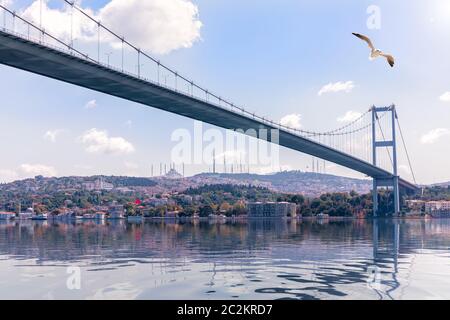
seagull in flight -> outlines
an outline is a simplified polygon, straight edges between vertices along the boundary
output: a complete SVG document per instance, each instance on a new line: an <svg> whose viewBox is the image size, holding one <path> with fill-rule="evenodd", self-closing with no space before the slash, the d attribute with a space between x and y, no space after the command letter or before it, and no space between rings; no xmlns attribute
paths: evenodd
<svg viewBox="0 0 450 320"><path fill-rule="evenodd" d="M386 58L388 63L392 67L394 67L395 61L394 57L390 54L386 54L380 50L375 48L372 43L372 42L367 36L360 34L356 33L352 33L353 35L366 42L371 50L370 58L368 59L373 60L381 56Z"/></svg>

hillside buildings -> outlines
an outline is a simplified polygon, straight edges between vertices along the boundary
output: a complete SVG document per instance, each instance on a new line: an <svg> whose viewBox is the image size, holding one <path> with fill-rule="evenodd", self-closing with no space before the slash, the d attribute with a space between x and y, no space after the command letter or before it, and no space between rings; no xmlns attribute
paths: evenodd
<svg viewBox="0 0 450 320"><path fill-rule="evenodd" d="M110 183L104 181L103 178L100 178L92 182L87 182L83 183L83 187L87 190L89 191L98 190L104 190L109 191L113 189L114 187L114 185Z"/></svg>

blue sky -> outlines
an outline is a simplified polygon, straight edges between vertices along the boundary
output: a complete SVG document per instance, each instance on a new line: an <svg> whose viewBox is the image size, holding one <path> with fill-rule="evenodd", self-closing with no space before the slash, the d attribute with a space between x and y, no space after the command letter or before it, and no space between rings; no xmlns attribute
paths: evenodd
<svg viewBox="0 0 450 320"><path fill-rule="evenodd" d="M349 111L364 112L372 105L396 104L419 183L429 183L450 180L448 144L450 140L450 93L449 69L450 39L450 4L448 0L414 1L358 1L230 0L146 0L148 10L125 11L136 23L125 28L129 32L135 32L135 40L162 61L179 72L240 105L276 120L290 114L300 114L303 129L327 130L343 125L336 120ZM150 175L150 164L170 163L172 146L171 133L180 128L193 129L192 120L0 65L2 101L0 109L0 147L3 151L0 160L0 181L7 181L39 173L61 175L118 174ZM182 12L177 21L169 31L179 36L162 45L159 41L157 27L146 29L146 19L142 15L156 9ZM395 55L398 64L391 70L384 60L368 61L368 47L352 36L351 31L369 35L377 47ZM312 163L309 156L282 149L280 162L284 168L305 170ZM122 0L85 1L81 5L106 18L116 15ZM95 128L96 139L119 144L118 152L108 152L108 146L89 153L84 137ZM377 5L381 11L381 29L367 29L367 7ZM325 84L352 81L354 87L347 92L332 92L319 96L318 92ZM16 0L8 6L24 13L33 1ZM328 164L327 172L355 176L361 175ZM205 166L186 166L186 173L192 174L209 168ZM47 3L52 10L63 10L58 0ZM184 12L196 7L198 15ZM401 155L399 165L406 165L406 159ZM145 32L138 34L140 20ZM125 25L114 22L113 30ZM120 55L112 47L112 58ZM399 172L409 179L408 171Z"/></svg>

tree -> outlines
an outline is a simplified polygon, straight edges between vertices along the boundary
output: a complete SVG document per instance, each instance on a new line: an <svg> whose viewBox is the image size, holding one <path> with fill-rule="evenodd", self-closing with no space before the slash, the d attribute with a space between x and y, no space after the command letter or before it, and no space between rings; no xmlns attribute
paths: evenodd
<svg viewBox="0 0 450 320"><path fill-rule="evenodd" d="M195 206L188 206L183 209L183 210L180 214L180 216L185 217L191 217L195 214L196 210Z"/></svg>
<svg viewBox="0 0 450 320"><path fill-rule="evenodd" d="M241 203L236 203L233 208L232 211L232 215L236 216L240 216L245 215L247 214L247 210L245 206Z"/></svg>
<svg viewBox="0 0 450 320"><path fill-rule="evenodd" d="M305 201L305 197L302 195L297 195L299 194L292 196L290 200L290 202L294 203L298 205L302 205Z"/></svg>
<svg viewBox="0 0 450 320"><path fill-rule="evenodd" d="M133 204L129 203L124 206L126 213L127 216L134 216L136 213L135 206Z"/></svg>
<svg viewBox="0 0 450 320"><path fill-rule="evenodd" d="M212 207L208 205L202 207L200 207L199 214L200 217L208 217L213 214L214 214L214 211Z"/></svg>
<svg viewBox="0 0 450 320"><path fill-rule="evenodd" d="M220 211L228 212L229 211L232 209L231 205L227 202L223 202L220 206Z"/></svg>

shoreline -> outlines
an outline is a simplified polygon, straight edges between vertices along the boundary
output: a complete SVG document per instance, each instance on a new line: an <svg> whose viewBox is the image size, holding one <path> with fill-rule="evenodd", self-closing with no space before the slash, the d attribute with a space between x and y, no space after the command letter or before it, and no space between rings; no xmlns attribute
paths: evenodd
<svg viewBox="0 0 450 320"><path fill-rule="evenodd" d="M190 218L186 217L129 217L110 219L111 218L103 219L65 219L51 218L39 220L34 219L22 219L0 220L0 223L4 222L6 223L34 221L39 223L46 222L84 223L93 222L97 223L112 222L117 222L122 221L130 223L159 222L175 222L188 223L203 222L218 223L241 222L267 221L284 222L293 222L310 221L327 222L350 221L367 221L384 220L388 221L399 220L435 220L450 219L450 216L446 217L433 217L429 215L424 216L411 216L389 217L341 217L337 216L329 217L313 217L309 216L305 217L300 216L295 218L283 217L284 218L276 217L219 217L215 218L205 217Z"/></svg>

